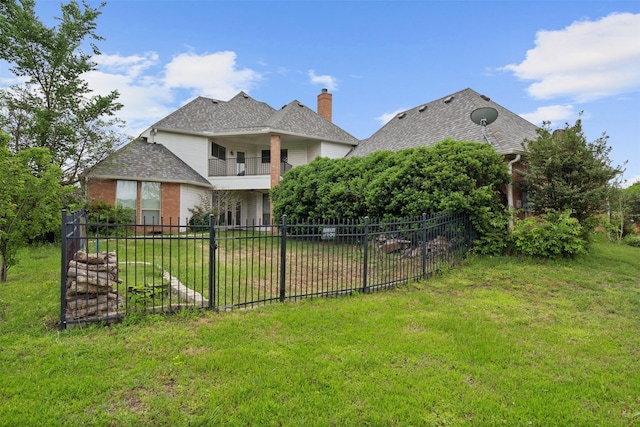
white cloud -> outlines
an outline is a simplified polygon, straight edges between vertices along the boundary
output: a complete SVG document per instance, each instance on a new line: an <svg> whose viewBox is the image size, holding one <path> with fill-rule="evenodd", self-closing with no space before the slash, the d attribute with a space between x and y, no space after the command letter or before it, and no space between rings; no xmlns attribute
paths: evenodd
<svg viewBox="0 0 640 427"><path fill-rule="evenodd" d="M116 55L101 55L93 58L98 65L98 70L88 72L83 76L96 94L105 95L113 90L118 90L120 95L117 101L124 105L123 109L118 112L118 116L127 122L127 133L136 136L150 124L172 111L171 104L175 101L170 89L161 78L151 72L155 68L161 68L158 55L154 52L148 52L143 55L120 56Z"/></svg>
<svg viewBox="0 0 640 427"><path fill-rule="evenodd" d="M384 113L380 116L376 117L376 121L377 121L383 125L390 121L392 119L398 114L407 110L407 108L402 108L389 113Z"/></svg>
<svg viewBox="0 0 640 427"><path fill-rule="evenodd" d="M237 69L236 64L236 53L231 51L224 51L211 54L199 55L189 52L174 57L165 67L165 84L169 87L191 89L194 95L205 96L227 100L242 90L249 92L262 78L261 74L249 68Z"/></svg>
<svg viewBox="0 0 640 427"><path fill-rule="evenodd" d="M9 77L4 77L0 76L0 88L7 87L14 85L19 85L25 83L28 79L25 77L17 77L13 76Z"/></svg>
<svg viewBox="0 0 640 427"><path fill-rule="evenodd" d="M234 52L225 51L211 54L198 55L192 52L176 55L168 64L162 64L159 55L153 51L140 55L123 56L115 55L101 55L94 58L98 66L98 70L87 73L84 77L96 94L106 94L115 89L120 93L119 101L125 106L117 115L127 121L128 133L135 137L151 124L175 110L185 99L176 99L177 91L186 89L191 97L199 95L227 100L242 90L249 92L262 78L262 74L250 69L238 69L236 65L236 56Z"/></svg>
<svg viewBox="0 0 640 427"><path fill-rule="evenodd" d="M151 51L141 55L136 55L124 56L103 54L92 58L101 70L116 73L121 73L133 76L138 76L145 70L157 64L159 60L159 55L155 52Z"/></svg>
<svg viewBox="0 0 640 427"><path fill-rule="evenodd" d="M636 176L628 179L622 184L622 188L627 188L631 186L635 183L640 182L640 175L638 175Z"/></svg>
<svg viewBox="0 0 640 427"><path fill-rule="evenodd" d="M578 21L561 30L551 31L539 31L536 36L535 47L527 52L525 60L519 64L509 64L500 70L513 72L519 79L535 81L527 88L530 95L538 99L549 99L562 96L567 96L579 102L584 102L636 90L640 87L640 14L624 13L615 13L595 21Z"/></svg>
<svg viewBox="0 0 640 427"><path fill-rule="evenodd" d="M575 116L574 107L571 105L552 105L548 106L540 107L533 112L520 114L521 117L530 122L539 126L545 121L551 122L552 127L559 124L560 122L564 123Z"/></svg>
<svg viewBox="0 0 640 427"><path fill-rule="evenodd" d="M321 84L326 88L331 91L335 91L337 88L337 79L329 75L316 75L314 70L309 70L308 74L310 78L311 84Z"/></svg>

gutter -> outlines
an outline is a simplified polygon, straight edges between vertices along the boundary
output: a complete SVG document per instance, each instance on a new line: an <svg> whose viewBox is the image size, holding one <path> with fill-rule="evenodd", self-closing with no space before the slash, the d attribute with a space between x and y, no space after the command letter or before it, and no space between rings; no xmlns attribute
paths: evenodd
<svg viewBox="0 0 640 427"><path fill-rule="evenodd" d="M354 146L354 141L357 145L360 141L354 136L352 141L330 139L311 135L301 134L294 132L279 130L275 128L267 127L260 128L256 127L252 129L242 130L227 132L201 132L167 128L156 128L158 127L152 129L157 133L159 131L170 133L197 136L211 138L235 137L239 136L244 137L251 135L269 135L273 134L284 135L302 139L349 145Z"/></svg>

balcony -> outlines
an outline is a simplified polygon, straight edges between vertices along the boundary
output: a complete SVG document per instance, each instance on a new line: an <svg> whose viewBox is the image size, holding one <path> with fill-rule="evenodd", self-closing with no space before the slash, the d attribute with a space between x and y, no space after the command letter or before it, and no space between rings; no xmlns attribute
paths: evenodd
<svg viewBox="0 0 640 427"><path fill-rule="evenodd" d="M257 157L255 158L245 158L243 162L238 162L238 159L232 158L233 159L222 160L214 158L209 159L208 166L208 176L247 176L270 175L270 162L264 162L262 157ZM280 173L281 176L293 167L293 166L285 161L281 162Z"/></svg>

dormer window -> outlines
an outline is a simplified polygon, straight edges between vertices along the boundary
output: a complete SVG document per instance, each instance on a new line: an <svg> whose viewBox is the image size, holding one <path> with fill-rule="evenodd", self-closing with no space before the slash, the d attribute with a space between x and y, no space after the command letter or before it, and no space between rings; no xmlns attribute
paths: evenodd
<svg viewBox="0 0 640 427"><path fill-rule="evenodd" d="M211 156L218 159L222 160L226 160L226 151L225 147L219 145L212 141L211 144Z"/></svg>

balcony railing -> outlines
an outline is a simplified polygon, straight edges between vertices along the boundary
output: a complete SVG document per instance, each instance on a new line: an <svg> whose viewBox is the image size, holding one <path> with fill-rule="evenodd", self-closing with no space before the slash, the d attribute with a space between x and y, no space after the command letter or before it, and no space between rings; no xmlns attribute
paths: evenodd
<svg viewBox="0 0 640 427"><path fill-rule="evenodd" d="M243 164L234 158L225 160L216 159L216 158L209 159L208 170L208 176L245 176L266 175L270 175L270 162L263 162L263 157L258 157L254 158L245 158ZM286 172L292 168L292 165L283 161L281 163L280 172L281 176Z"/></svg>

